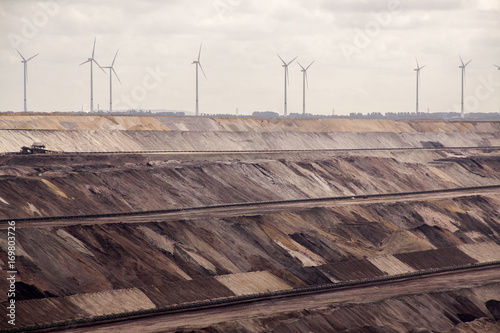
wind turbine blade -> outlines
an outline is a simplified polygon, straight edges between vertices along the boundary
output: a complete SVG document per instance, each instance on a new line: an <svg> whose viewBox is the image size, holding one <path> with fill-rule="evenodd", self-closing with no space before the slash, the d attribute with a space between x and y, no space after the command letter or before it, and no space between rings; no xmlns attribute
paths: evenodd
<svg viewBox="0 0 500 333"><path fill-rule="evenodd" d="M201 69L203 74L205 78L207 78L204 71L202 66L200 62L198 62L199 67L200 65L200 69Z"/></svg>
<svg viewBox="0 0 500 333"><path fill-rule="evenodd" d="M423 65L423 66L419 68L419 70L425 67L427 65Z"/></svg>
<svg viewBox="0 0 500 333"><path fill-rule="evenodd" d="M493 66L497 67L498 70L500 70L500 66L495 65Z"/></svg>
<svg viewBox="0 0 500 333"><path fill-rule="evenodd" d="M304 72L306 84L306 85L308 89L308 80L307 71Z"/></svg>
<svg viewBox="0 0 500 333"><path fill-rule="evenodd" d="M37 54L33 56L26 60L26 62L27 62L32 59L38 55L40 54Z"/></svg>
<svg viewBox="0 0 500 333"><path fill-rule="evenodd" d="M303 71L307 71L306 70L299 62L297 62L300 67L301 67Z"/></svg>
<svg viewBox="0 0 500 333"><path fill-rule="evenodd" d="M463 61L461 57L461 55L459 55L460 61L461 59L462 66L465 66Z"/></svg>
<svg viewBox="0 0 500 333"><path fill-rule="evenodd" d="M287 79L287 83L289 86L289 77L288 66L289 65L285 66L286 75Z"/></svg>
<svg viewBox="0 0 500 333"><path fill-rule="evenodd" d="M306 70L316 61L314 60L308 65L310 66L307 66Z"/></svg>
<svg viewBox="0 0 500 333"><path fill-rule="evenodd" d="M104 71L103 67L101 67L95 59L91 59L91 61L95 62L102 71L106 74L108 74Z"/></svg>
<svg viewBox="0 0 500 333"><path fill-rule="evenodd" d="M118 53L119 50L117 50L115 54L114 58L111 65L111 68L113 68L114 63L116 59L116 57Z"/></svg>
<svg viewBox="0 0 500 333"><path fill-rule="evenodd" d="M16 47L16 50L23 60L26 61L26 60L22 55L17 49Z"/></svg>
<svg viewBox="0 0 500 333"><path fill-rule="evenodd" d="M198 57L198 63L200 60L201 54L202 44L201 42L200 45Z"/></svg>
<svg viewBox="0 0 500 333"><path fill-rule="evenodd" d="M285 66L286 64L286 62L281 58L279 54L277 54L277 55L283 63Z"/></svg>
<svg viewBox="0 0 500 333"><path fill-rule="evenodd" d="M417 69L419 69L419 66L417 58L415 57L416 62L417 66Z"/></svg>
<svg viewBox="0 0 500 333"><path fill-rule="evenodd" d="M84 62L79 65L80 66L86 63L92 61L90 59Z"/></svg>
<svg viewBox="0 0 500 333"><path fill-rule="evenodd" d="M286 63L287 66L293 62L294 60L298 58L298 56L297 56L291 60L287 65Z"/></svg>
<svg viewBox="0 0 500 333"><path fill-rule="evenodd" d="M113 70L115 69L111 67L112 72L113 72L120 83L121 83L121 81L118 76L115 70Z"/></svg>
<svg viewBox="0 0 500 333"><path fill-rule="evenodd" d="M92 60L94 58L95 46L96 42L96 38L95 36L93 47L92 56Z"/></svg>
<svg viewBox="0 0 500 333"><path fill-rule="evenodd" d="M464 67L468 65L472 60L471 60L465 64Z"/></svg>

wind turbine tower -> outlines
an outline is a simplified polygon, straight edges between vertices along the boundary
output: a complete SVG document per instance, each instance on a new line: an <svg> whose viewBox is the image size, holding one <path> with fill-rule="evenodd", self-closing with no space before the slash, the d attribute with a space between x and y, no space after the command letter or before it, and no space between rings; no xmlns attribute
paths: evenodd
<svg viewBox="0 0 500 333"><path fill-rule="evenodd" d="M200 45L199 52L197 60L193 61L192 64L196 64L196 108L195 115L198 116L199 114L199 107L198 88L198 68L199 66L202 71L202 72L206 79L206 76L203 69L201 65L200 59L202 46L202 42Z"/></svg>
<svg viewBox="0 0 500 333"><path fill-rule="evenodd" d="M93 46L92 57L90 58L88 58L88 60L80 64L80 66L86 63L90 62L90 112L93 112L93 65L94 61L101 69L105 74L105 72L102 68L97 62L94 58L94 56L96 39L95 37Z"/></svg>
<svg viewBox="0 0 500 333"><path fill-rule="evenodd" d="M305 89L306 83L308 87L307 72L307 71L309 68L314 62L313 60L305 69L300 63L298 63L301 68L302 68L301 71L303 74L303 113L301 114L305 115L305 99L306 101L305 93Z"/></svg>
<svg viewBox="0 0 500 333"><path fill-rule="evenodd" d="M297 57L293 58L292 60L287 63L277 54L280 59L283 63L282 67L286 68L285 69L284 84L284 116L287 116L287 84L289 83L288 74L288 65L292 63Z"/></svg>
<svg viewBox="0 0 500 333"><path fill-rule="evenodd" d="M115 54L114 58L111 65L106 67L101 67L109 69L110 79L110 112L112 112L112 74L114 73L119 82L121 83L121 82L116 72L113 67L116 59L117 53L118 55L118 49Z"/></svg>
<svg viewBox="0 0 500 333"><path fill-rule="evenodd" d="M464 91L465 73L465 67L472 61L470 60L464 64L464 63L460 55L459 54L460 60L462 65L458 67L462 69L461 74L462 72L461 79L461 118L464 119Z"/></svg>
<svg viewBox="0 0 500 333"><path fill-rule="evenodd" d="M16 49L16 50L23 60L21 61L24 65L24 112L27 112L27 100L26 96L27 78L27 65L28 61L32 59L38 55L38 54L35 55L26 60L20 52Z"/></svg>
<svg viewBox="0 0 500 333"><path fill-rule="evenodd" d="M496 65L493 66L497 67L498 70L500 70L500 66ZM500 111L500 105L499 107L499 113Z"/></svg>
<svg viewBox="0 0 500 333"><path fill-rule="evenodd" d="M419 114L419 86L420 70L425 67L425 65L421 67L419 66L418 61L416 58L417 68L413 70L417 71L416 72L416 114Z"/></svg>

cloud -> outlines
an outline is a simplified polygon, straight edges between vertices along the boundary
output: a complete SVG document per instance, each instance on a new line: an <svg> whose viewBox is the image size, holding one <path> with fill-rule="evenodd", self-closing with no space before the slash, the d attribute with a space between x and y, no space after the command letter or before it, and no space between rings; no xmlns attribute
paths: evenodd
<svg viewBox="0 0 500 333"><path fill-rule="evenodd" d="M134 88L141 85L148 68L159 68L167 74L161 84L137 105L143 108L169 108L188 111L193 109L194 66L190 62L196 57L199 43L203 41L203 66L209 78L199 83L202 112L233 112L238 106L241 114L259 109L282 111L282 68L276 53L290 59L298 55L301 62L316 61L309 74L311 110L330 113L333 106L338 113L413 110L412 98L400 97L412 94L414 56L427 65L425 77L435 75L433 80L422 81L422 102L437 111L446 107L443 96L454 96L456 84L447 82L454 80L458 53L474 59L470 74L470 82L477 75L487 75L491 65L500 55L500 26L497 0L469 0L459 1L403 0L398 8L396 0L327 0L283 0L261 1L225 0L168 0L89 0L84 2L68 0L1 0L0 5L0 31L5 32L0 41L0 69L3 75L0 84L0 110L19 110L22 85L22 70L18 57L7 36L10 31L26 39L18 46L22 52L41 54L30 68L30 104L41 110L78 110L88 104L88 68L77 66L91 54L93 38L97 37L96 58L105 65L111 61L116 51L120 49L115 67L123 83L114 87L116 96L129 95ZM290 110L301 103L300 70L297 65L290 69ZM95 100L105 106L108 93L108 77L95 72ZM32 17L45 13L40 3L59 5L58 12L42 24L35 24ZM344 44L354 46L356 52L348 62L340 47ZM35 25L37 32L27 37L22 34L27 23ZM493 99L484 103L483 110L498 109ZM387 95L388 86L395 97L392 101ZM356 92L362 93L365 98L355 99ZM376 90L369 82L379 82Z"/></svg>
<svg viewBox="0 0 500 333"><path fill-rule="evenodd" d="M424 11L447 11L467 8L467 1L463 0L454 1L444 0L364 0L344 0L334 1L322 0L320 5L324 9L336 13L340 13L344 12L351 13L367 13L387 10L392 11L392 8L398 8L402 10L409 11L419 10ZM482 0L486 2L491 0Z"/></svg>

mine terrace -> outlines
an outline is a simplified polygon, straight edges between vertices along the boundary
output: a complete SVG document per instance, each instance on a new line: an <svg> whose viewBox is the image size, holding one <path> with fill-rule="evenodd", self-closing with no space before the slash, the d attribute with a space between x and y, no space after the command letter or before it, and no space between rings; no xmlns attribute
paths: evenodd
<svg viewBox="0 0 500 333"><path fill-rule="evenodd" d="M7 322L9 296L2 291L0 329L78 332L326 332L499 332L500 328L500 125L499 121L384 120L370 119L312 119L119 115L35 114L0 114L0 266L6 274L9 248L7 237L9 221L15 221L15 327ZM1 278L0 290L10 290L9 280Z"/></svg>

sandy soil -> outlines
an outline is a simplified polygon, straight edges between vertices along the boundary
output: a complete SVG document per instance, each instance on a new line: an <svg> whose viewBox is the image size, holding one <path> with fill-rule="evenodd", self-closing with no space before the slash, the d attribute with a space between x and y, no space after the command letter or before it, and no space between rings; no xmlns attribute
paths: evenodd
<svg viewBox="0 0 500 333"><path fill-rule="evenodd" d="M393 306L391 317L381 319L380 312L377 320L368 317L354 325L351 318L338 318L344 325L353 328L369 324L395 328L404 328L406 324L418 329L418 324L426 323L429 329L443 330L453 328L454 324L450 319L445 317L446 307L441 307L438 314L434 313L431 320L424 317L430 304L425 308L412 307L413 311L410 318L405 312L406 308L418 296L448 291L452 294L459 293L464 289L473 291L476 285L480 290L485 280L497 283L488 288L497 289L496 297L500 299L499 268L494 268L466 274L456 273L405 281L382 286L368 287L311 295L264 301L213 309L195 311L179 314L166 315L120 323L98 326L87 329L67 329L65 332L187 332L191 330L202 329L229 321L234 326L239 322L243 322L248 327L245 321L249 320L255 322L256 329L249 328L247 332L263 332L270 328L265 322L264 317L279 317L281 321L288 319L293 319L296 311L306 310L312 312L317 309L348 307L360 318L367 315L365 306L371 303L387 303L401 302L399 309ZM488 301L483 299L474 300L479 303ZM330 326L331 332L336 332L335 328ZM212 332L218 331L215 327Z"/></svg>
<svg viewBox="0 0 500 333"><path fill-rule="evenodd" d="M441 133L450 132L497 132L500 128L499 122L436 121L428 120L403 120L399 121L383 120L348 119L285 119L204 117L140 116L130 115L126 116L110 115L103 116L97 115L78 115L66 113L46 114L0 114L0 129L77 130L142 130L213 131L221 132L228 131L240 132L245 131L254 131L321 132L435 132Z"/></svg>
<svg viewBox="0 0 500 333"><path fill-rule="evenodd" d="M15 218L43 216L92 214L162 209L272 200L281 200L434 190L461 187L495 185L500 183L500 156L498 151L451 151L444 152L410 151L406 160L404 152L390 153L338 153L252 154L248 155L234 154L190 156L182 155L109 155L62 157L38 156L0 156L0 216Z"/></svg>
<svg viewBox="0 0 500 333"><path fill-rule="evenodd" d="M245 294L397 274L401 272L500 260L500 195L494 190L431 196L398 196L383 200L364 198L342 202L262 206L252 210L245 208L108 220L90 220L71 223L18 224L16 234L18 281L18 314L20 326L54 322ZM445 150L265 153L183 154L107 154L27 156L0 155L0 217L7 218L122 212L265 201L421 191L500 184L500 151L496 149L449 149ZM47 115L0 115L0 151L17 151L20 146L43 140L51 150L88 151L173 149L225 150L469 146L500 145L499 123L403 121L251 119L176 117L143 117ZM397 285L327 295L324 299L309 298L250 307L241 314L221 313L210 316L174 318L173 324L151 321L129 330L181 330L191 321L200 331L213 332L309 331L330 333L332 328L354 332L395 332L416 330L489 329L497 325L484 302L498 299L498 269ZM6 229L0 230L0 267L6 271ZM6 293L0 293L0 318L5 318ZM7 279L0 279L0 290L7 290Z"/></svg>

